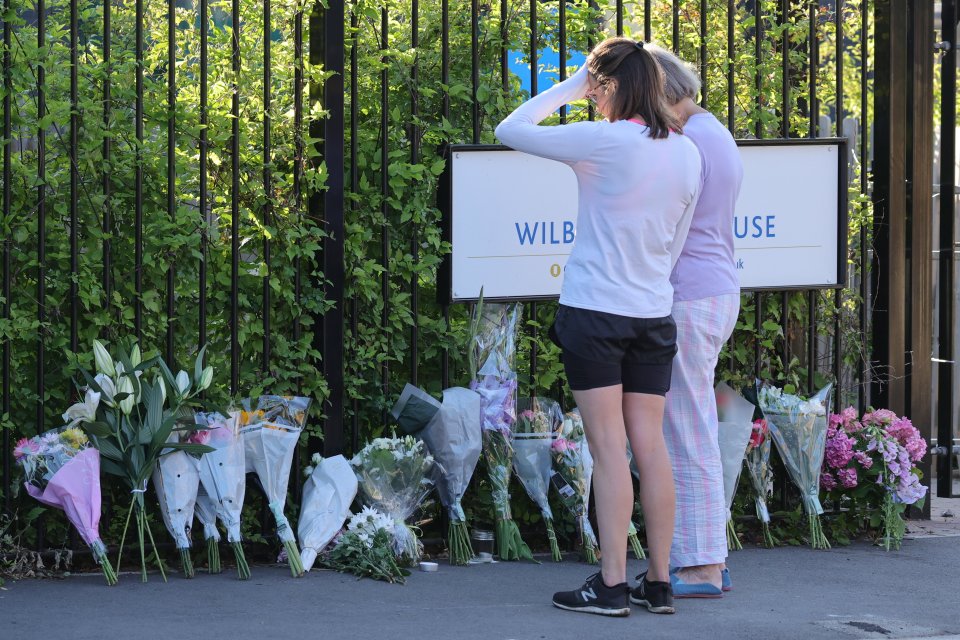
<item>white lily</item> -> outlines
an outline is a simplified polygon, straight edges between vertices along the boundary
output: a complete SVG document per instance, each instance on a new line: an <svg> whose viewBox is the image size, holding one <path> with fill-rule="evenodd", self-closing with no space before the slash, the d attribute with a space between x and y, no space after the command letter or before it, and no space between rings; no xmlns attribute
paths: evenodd
<svg viewBox="0 0 960 640"><path fill-rule="evenodd" d="M101 394L90 389L86 390L84 401L70 406L62 416L64 420L69 422L68 427L73 428L85 422L92 422L96 420L96 411L100 400Z"/></svg>
<svg viewBox="0 0 960 640"><path fill-rule="evenodd" d="M115 384L111 378L104 374L98 373L94 378L95 382L101 387L103 401L109 406L114 407L114 397L117 393Z"/></svg>
<svg viewBox="0 0 960 640"><path fill-rule="evenodd" d="M96 367L99 373L107 374L107 376L114 377L116 373L113 360L109 353L101 342L93 340L93 348Z"/></svg>
<svg viewBox="0 0 960 640"><path fill-rule="evenodd" d="M122 376L119 380L117 387L117 393L128 393L127 397L120 401L119 405L121 410L125 415L129 415L132 410L136 400L134 393L134 387L132 382L128 376Z"/></svg>
<svg viewBox="0 0 960 640"><path fill-rule="evenodd" d="M162 376L158 375L156 379L156 383L159 387L161 395L162 400L161 401L161 406L165 405L166 397L166 388L164 380Z"/></svg>
<svg viewBox="0 0 960 640"><path fill-rule="evenodd" d="M211 366L207 366L202 372L199 380L197 384L198 391L202 391L209 387L212 381L213 370Z"/></svg>
<svg viewBox="0 0 960 640"><path fill-rule="evenodd" d="M134 345L131 351L130 358L131 364L136 368L142 361L142 356L140 348L138 344L134 344Z"/></svg>
<svg viewBox="0 0 960 640"><path fill-rule="evenodd" d="M176 382L178 390L181 395L185 395L189 391L190 387L190 381L189 376L186 371L180 370L176 376Z"/></svg>

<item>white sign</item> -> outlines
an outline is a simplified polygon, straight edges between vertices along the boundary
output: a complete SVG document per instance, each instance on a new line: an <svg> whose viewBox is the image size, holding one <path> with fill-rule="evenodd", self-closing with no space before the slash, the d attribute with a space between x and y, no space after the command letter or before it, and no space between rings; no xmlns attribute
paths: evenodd
<svg viewBox="0 0 960 640"><path fill-rule="evenodd" d="M559 297L564 267L574 243L577 212L577 185L574 173L567 165L499 147L452 146L448 175L449 199L445 213L453 253L448 257L450 302L476 300L482 287L485 298L517 300ZM818 140L802 141L742 141L739 146L744 165L744 179L734 216L735 264L743 289L829 288L842 284L841 250L845 251L845 167L840 167L842 140Z"/></svg>

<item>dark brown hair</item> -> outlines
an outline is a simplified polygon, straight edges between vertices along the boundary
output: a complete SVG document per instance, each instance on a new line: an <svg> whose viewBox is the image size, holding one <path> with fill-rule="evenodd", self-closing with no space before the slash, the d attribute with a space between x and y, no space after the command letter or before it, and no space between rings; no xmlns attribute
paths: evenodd
<svg viewBox="0 0 960 640"><path fill-rule="evenodd" d="M671 129L680 132L680 124L668 105L665 97L663 72L654 56L643 48L643 43L624 37L611 37L598 44L591 52L587 61L588 69L598 83L606 84L613 80L616 84L616 90L610 99L609 120L614 121L626 119L638 115L646 122L651 137L656 139L667 138Z"/></svg>

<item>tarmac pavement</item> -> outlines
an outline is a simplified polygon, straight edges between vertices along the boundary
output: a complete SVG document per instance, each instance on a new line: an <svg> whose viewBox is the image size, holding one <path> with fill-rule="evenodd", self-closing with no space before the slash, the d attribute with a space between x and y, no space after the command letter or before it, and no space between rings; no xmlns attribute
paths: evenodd
<svg viewBox="0 0 960 640"><path fill-rule="evenodd" d="M165 585L157 572L143 585L136 573L122 573L120 584L108 589L98 574L73 575L64 579L9 582L0 592L0 640L133 638L263 640L278 638L379 638L530 640L657 638L761 639L960 638L960 535L955 531L919 532L898 551L888 552L864 542L820 552L808 548L746 549L732 553L729 562L735 590L717 600L678 600L676 615L655 615L635 606L629 618L611 618L560 611L549 604L553 591L578 587L595 568L578 562L500 563L459 568L441 562L438 573L413 572L405 585L392 585L316 569L301 579L292 579L284 566L253 566L251 581L241 583L229 569L216 577L199 572L192 581L173 574ZM631 576L643 569L644 562L629 561Z"/></svg>

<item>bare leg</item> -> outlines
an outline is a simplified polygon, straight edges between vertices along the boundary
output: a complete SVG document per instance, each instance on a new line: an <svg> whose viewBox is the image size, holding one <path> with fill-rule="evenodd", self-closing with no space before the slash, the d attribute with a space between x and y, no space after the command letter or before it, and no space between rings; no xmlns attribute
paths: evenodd
<svg viewBox="0 0 960 640"><path fill-rule="evenodd" d="M574 398L582 416L591 454L594 459L593 484L599 528L599 540L601 551L601 570L604 582L608 586L614 586L626 581L627 532L633 504L633 493L626 451L626 432L624 424L622 385L573 392Z"/></svg>
<svg viewBox="0 0 960 640"><path fill-rule="evenodd" d="M673 534L675 511L675 491L672 470L662 430L665 397L649 394L623 393L623 413L632 449L640 476L640 497L643 510L650 555L648 579L652 581L669 581L669 558Z"/></svg>

